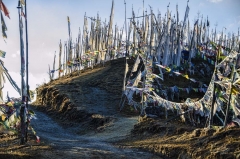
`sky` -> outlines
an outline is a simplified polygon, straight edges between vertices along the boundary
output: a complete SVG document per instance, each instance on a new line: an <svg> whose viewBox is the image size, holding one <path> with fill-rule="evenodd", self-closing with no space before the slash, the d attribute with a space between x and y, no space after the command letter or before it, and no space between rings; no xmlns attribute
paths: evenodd
<svg viewBox="0 0 240 159"><path fill-rule="evenodd" d="M29 65L29 81L30 89L34 90L37 86L49 81L48 73L48 64L52 65L55 51L58 56L60 38L62 42L67 41L68 37L68 31L67 16L70 17L72 37L76 40L78 33L80 27L81 31L83 27L83 20L85 12L88 17L96 17L98 12L102 21L109 21L111 9L112 0L27 0L28 41ZM239 8L240 4L240 0L190 0L188 4L190 8L189 15L190 22L192 25L199 15L203 16L203 20L209 19L210 23L210 30L216 27L218 32L222 31L224 26L226 28L225 33L237 33L238 29L240 26L240 12ZM17 4L18 6L18 0L3 0L10 13L10 19L4 16L5 22L7 26L7 39L4 40L2 36L0 36L0 49L6 52L5 58L0 58L3 62L9 73L20 88L21 84L20 69L20 43L18 13ZM144 10L150 13L149 4L152 8L154 13L157 14L159 9L163 18L165 14L169 3L170 2L169 10L176 15L176 6L178 3L179 19L183 21L187 2L187 0L144 0ZM125 19L125 9L124 0L114 0L114 20L113 24L117 24L121 28L123 27ZM143 0L126 0L126 6L127 18L131 18L132 8L133 8L136 16L142 15L143 9ZM3 98L6 99L7 90L10 97L19 97L20 95L15 91L7 80L3 89ZM90 18L88 22L90 25Z"/></svg>

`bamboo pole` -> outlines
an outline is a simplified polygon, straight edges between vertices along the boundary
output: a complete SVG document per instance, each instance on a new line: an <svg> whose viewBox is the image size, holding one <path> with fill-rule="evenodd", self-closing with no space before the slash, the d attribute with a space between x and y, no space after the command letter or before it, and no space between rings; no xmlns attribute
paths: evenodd
<svg viewBox="0 0 240 159"><path fill-rule="evenodd" d="M60 78L61 71L62 67L61 64L61 60L62 46L61 41L60 39L59 50L59 66L58 70L59 68L58 72L59 70L58 74L58 78Z"/></svg>
<svg viewBox="0 0 240 159"><path fill-rule="evenodd" d="M216 60L214 74L213 89L213 97L212 102L210 115L208 128L210 128L210 127L213 123L213 115L214 105L216 101L216 97L215 93L216 89L216 84L214 82L216 78L217 72L217 67L216 67L218 64L219 56L220 52L219 49L221 48L218 48L218 51L216 56Z"/></svg>
<svg viewBox="0 0 240 159"><path fill-rule="evenodd" d="M27 20L27 0L25 0L25 22L26 38L26 78L27 94L26 107L28 111L28 101L30 100L29 97L30 99L29 90L29 84L28 80L29 82L29 78L28 63L28 35ZM25 132L26 130L25 137L25 141L27 142L28 127L29 123L27 121L26 123L26 128Z"/></svg>
<svg viewBox="0 0 240 159"><path fill-rule="evenodd" d="M79 31L78 44L78 61L79 65L78 63L79 71L79 76L81 72L81 61L82 47L83 45L81 41L81 31L79 26Z"/></svg>
<svg viewBox="0 0 240 159"><path fill-rule="evenodd" d="M25 126L25 114L24 95L23 96L24 90L23 92L24 88L23 89L24 85L24 80L22 72L22 67L23 63L22 62L22 58L21 61L21 95L22 97L21 101L20 114L21 130L21 134L20 143L22 146L25 142L25 129L26 131ZM18 5L17 9L18 7L19 21L19 25L20 39L21 55L21 57L23 53L22 52L23 45L22 41L23 42L21 38L22 38L22 32L21 27L20 14L21 16L20 9L22 8L21 5L20 0L18 1Z"/></svg>
<svg viewBox="0 0 240 159"><path fill-rule="evenodd" d="M126 41L125 39L126 43L126 52L124 60L125 65L125 69L123 82L122 93L121 99L119 104L120 112L121 110L122 106L125 102L125 100L126 96L125 98L124 95L126 83L126 79L127 69L127 57L126 59L127 51L127 32L126 25L127 27L126 22L126 4L125 0L124 0L125 10L125 22L126 36ZM122 98L124 97L124 99Z"/></svg>
<svg viewBox="0 0 240 159"><path fill-rule="evenodd" d="M233 80L231 81L230 94L228 100L225 116L224 125L222 126L226 127L227 123L227 121L229 113L229 109L231 104L231 100L233 87L233 83L235 79L236 75L235 69L236 61L234 61L232 68L231 79Z"/></svg>
<svg viewBox="0 0 240 159"><path fill-rule="evenodd" d="M126 37L125 41L126 45L125 43L126 47L126 51L125 56L126 57L128 56L129 58L129 56L127 50L128 46L127 48L128 45L127 40L127 26L126 13L126 1L124 0L125 10L125 27ZM127 60L125 57L126 62Z"/></svg>
<svg viewBox="0 0 240 159"><path fill-rule="evenodd" d="M189 57L188 62L190 62L191 64L192 52L191 54L192 50L194 41L195 33L195 27L199 26L198 25L198 19L195 23L197 24L194 25L193 32L190 45L189 50Z"/></svg>

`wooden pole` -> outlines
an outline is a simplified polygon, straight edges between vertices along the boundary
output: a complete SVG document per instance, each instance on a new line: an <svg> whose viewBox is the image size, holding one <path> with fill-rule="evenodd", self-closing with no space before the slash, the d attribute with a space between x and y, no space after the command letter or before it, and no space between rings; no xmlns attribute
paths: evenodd
<svg viewBox="0 0 240 159"><path fill-rule="evenodd" d="M28 107L28 102L30 97L29 92L29 78L28 63L28 35L27 20L27 0L25 0L25 24L26 40L26 78L27 94L26 107L28 111L29 105ZM29 123L28 122L28 118L26 124L25 140L27 142L28 127Z"/></svg>
<svg viewBox="0 0 240 159"><path fill-rule="evenodd" d="M239 43L238 53L240 53L240 40Z"/></svg>
<svg viewBox="0 0 240 159"><path fill-rule="evenodd" d="M126 26L127 28L126 21L126 4L125 0L124 0L125 8L125 22L126 36L126 41L125 39L126 43L126 50L124 62L125 64L125 69L123 82L122 93L121 99L119 104L120 112L122 107L122 106L125 102L125 98L127 97L124 97L124 95L126 83L126 77L127 71L126 73L127 69L126 66L127 68L127 61L126 57L127 53L127 31ZM124 101L123 99L124 98Z"/></svg>
<svg viewBox="0 0 240 159"><path fill-rule="evenodd" d="M216 60L214 74L213 89L213 96L211 109L209 121L209 126L207 127L211 128L210 127L213 123L213 115L214 105L216 101L216 97L215 93L216 89L216 84L214 82L216 78L217 72L217 67L216 67L218 64L219 57L220 51L220 44L218 50L216 57Z"/></svg>
<svg viewBox="0 0 240 159"><path fill-rule="evenodd" d="M65 68L65 77L68 73L68 54L67 45L67 41L65 41L64 46L64 50L65 54L64 54Z"/></svg>
<svg viewBox="0 0 240 159"><path fill-rule="evenodd" d="M143 23L141 24L143 24L142 28L143 32L143 37L145 37L144 32L145 28L144 30L145 26L144 25L145 20L144 22L144 15L145 17L144 12L144 0L143 1L143 9L142 7L143 15Z"/></svg>
<svg viewBox="0 0 240 159"><path fill-rule="evenodd" d="M225 115L226 113L224 123L224 125L222 126L226 127L227 123L227 121L229 113L229 109L231 104L231 100L233 87L233 83L236 75L235 68L236 62L234 61L232 69L231 78L232 78L230 90L230 93L227 105L226 111Z"/></svg>
<svg viewBox="0 0 240 159"><path fill-rule="evenodd" d="M59 79L60 77L62 67L61 64L61 60L62 46L61 41L60 39L59 50L59 65L58 70L59 68L58 72L59 70L58 75Z"/></svg>
<svg viewBox="0 0 240 159"><path fill-rule="evenodd" d="M129 56L127 50L128 46L127 48L128 44L127 39L127 27L126 14L126 1L124 0L125 8L125 25L126 39L125 38L126 46L126 50L125 57L128 57L126 56L130 57ZM125 60L126 60L126 59L125 58Z"/></svg>
<svg viewBox="0 0 240 159"><path fill-rule="evenodd" d="M20 115L21 130L21 134L20 143L22 146L25 142L25 115L25 110L24 99L25 101L23 93L24 87L23 89L24 85L24 83L23 85L24 80L22 72L22 58L20 58L21 62L21 95L22 101L21 99ZM21 5L20 0L18 1L18 5L17 9L18 7L19 20L19 24L20 40L20 51L21 57L23 53L22 50L23 45L22 40L22 33L21 26L20 15Z"/></svg>
<svg viewBox="0 0 240 159"><path fill-rule="evenodd" d="M128 95L129 91L127 94L127 95L125 97L124 95L125 90L124 88L122 95L121 100L119 104L120 112L124 106L125 102L125 101L127 97L126 97ZM136 78L138 76L141 71L142 67L144 64L145 63L143 63L140 68L138 72ZM132 69L130 74L132 74L133 70L133 67ZM129 76L127 82L130 78L130 76ZM125 70L125 74L126 76L126 72ZM125 84L124 87L125 88ZM125 68L126 70L126 67Z"/></svg>

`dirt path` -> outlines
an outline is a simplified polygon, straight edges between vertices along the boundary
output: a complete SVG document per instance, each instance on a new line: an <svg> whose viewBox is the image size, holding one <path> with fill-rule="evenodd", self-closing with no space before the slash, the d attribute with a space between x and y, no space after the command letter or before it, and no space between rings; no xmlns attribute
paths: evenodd
<svg viewBox="0 0 240 159"><path fill-rule="evenodd" d="M52 146L53 150L51 151L46 151L46 153L42 154L42 158L51 158L51 156L56 158L118 158L147 158L145 159L154 158L158 157L150 153L145 152L135 149L124 149L112 144L106 141L111 141L116 140L121 138L118 137L124 137L131 129L133 125L137 122L135 118L126 118L122 119L116 116L114 121L106 129L103 133L92 133L85 135L79 135L75 133L75 128L71 128L67 129L64 128L59 125L44 113L39 111L35 110L38 119L32 121L32 125L41 138L42 142L46 142L48 144Z"/></svg>
<svg viewBox="0 0 240 159"><path fill-rule="evenodd" d="M32 124L36 131L44 142L45 141L52 146L53 150L48 153L42 154L43 158L51 156L61 158L143 158L160 158L148 152L144 152L137 149L128 149L118 146L116 142L129 136L131 131L136 123L138 122L137 116L127 116L118 112L118 106L120 101L124 67L124 58L106 63L105 67L96 67L95 69L82 72L80 76L75 76L63 78L53 81L49 84L41 88L38 92L38 104L43 102L43 105L38 107L44 107L44 111L39 111L35 109L38 119L33 121ZM48 112L51 117L49 117L43 112ZM38 108L37 103L34 108Z"/></svg>

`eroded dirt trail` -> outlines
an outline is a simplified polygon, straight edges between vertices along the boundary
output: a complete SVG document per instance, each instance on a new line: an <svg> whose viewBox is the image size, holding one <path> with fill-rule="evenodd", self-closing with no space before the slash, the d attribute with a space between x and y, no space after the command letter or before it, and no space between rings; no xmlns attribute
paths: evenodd
<svg viewBox="0 0 240 159"><path fill-rule="evenodd" d="M53 81L48 85L41 88L38 93L38 104L43 105L35 108L43 107L43 111L48 113L52 117L49 117L44 113L35 109L38 119L33 121L32 124L36 131L44 142L45 141L52 146L53 151L43 157L55 156L50 154L52 153L61 158L135 158L160 158L148 152L144 152L137 149L128 149L118 146L115 142L125 138L129 135L134 126L138 121L137 116L127 116L118 112L118 107L121 97L121 92L124 68L124 58L106 63L105 67L98 67L92 70L88 70L84 72L79 76L68 77Z"/></svg>
<svg viewBox="0 0 240 159"><path fill-rule="evenodd" d="M129 127L136 122L135 118L126 118L124 122L118 121L113 124L112 128L111 126L103 133L92 133L85 135L79 135L75 133L75 128L67 128L69 129L64 128L59 125L48 116L44 113L35 110L37 115L37 119L32 121L32 125L41 138L41 140L49 144L53 147L54 151L48 152L46 154L42 154L43 159L45 157L55 156L58 158L64 158L68 157L75 158L148 158L154 158L154 155L149 153L140 151L136 149L124 149L107 142L108 141L115 139L115 141L118 136L125 135L126 131L129 131ZM122 131L119 127L126 127L127 129ZM115 120L121 120L117 116Z"/></svg>

